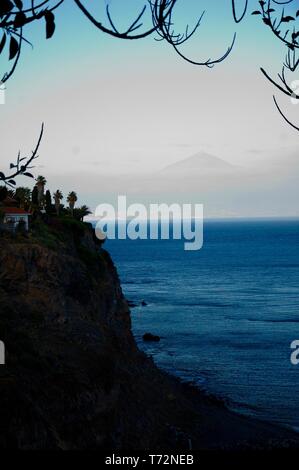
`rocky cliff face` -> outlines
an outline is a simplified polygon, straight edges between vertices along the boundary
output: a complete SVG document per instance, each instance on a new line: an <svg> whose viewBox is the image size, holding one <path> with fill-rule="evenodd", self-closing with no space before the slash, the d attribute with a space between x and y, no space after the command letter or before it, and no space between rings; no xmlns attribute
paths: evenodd
<svg viewBox="0 0 299 470"><path fill-rule="evenodd" d="M130 315L127 303L123 296L117 274L109 255L94 242L91 229L77 230L54 227L51 236L33 237L2 238L0 242L0 338L6 345L6 365L0 367L0 448L63 448L117 448L128 447L133 441L136 448L145 447L153 440L156 424L152 422L152 413L145 410L143 403L143 390L147 387L141 379L154 365L136 349L130 327Z"/></svg>

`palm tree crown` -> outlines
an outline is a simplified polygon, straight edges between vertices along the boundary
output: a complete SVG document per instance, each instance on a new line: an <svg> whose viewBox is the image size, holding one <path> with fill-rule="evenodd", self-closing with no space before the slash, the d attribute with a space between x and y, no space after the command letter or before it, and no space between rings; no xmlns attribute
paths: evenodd
<svg viewBox="0 0 299 470"><path fill-rule="evenodd" d="M47 182L47 181L44 176L39 175L36 179L37 186L45 186Z"/></svg>
<svg viewBox="0 0 299 470"><path fill-rule="evenodd" d="M36 179L36 184L38 191L38 201L39 205L41 205L43 201L44 197L44 189L47 182L44 176L39 175Z"/></svg>
<svg viewBox="0 0 299 470"><path fill-rule="evenodd" d="M29 188L25 187L19 187L15 190L14 197L19 201L20 207L24 207L24 206L29 204L31 200L31 191Z"/></svg>
<svg viewBox="0 0 299 470"><path fill-rule="evenodd" d="M69 207L71 211L72 215L74 210L75 204L78 198L76 192L72 191L68 194L67 199L68 204L69 202Z"/></svg>
<svg viewBox="0 0 299 470"><path fill-rule="evenodd" d="M80 220L83 221L84 217L88 215L92 214L92 213L89 208L85 205L83 205L77 209L78 215Z"/></svg>
<svg viewBox="0 0 299 470"><path fill-rule="evenodd" d="M57 215L59 215L60 207L60 203L63 198L63 195L61 191L59 190L55 190L57 191L53 194L55 205L55 207Z"/></svg>
<svg viewBox="0 0 299 470"><path fill-rule="evenodd" d="M63 195L61 191L60 190L56 190L56 191L53 195L55 202L57 201L59 202L63 199Z"/></svg>

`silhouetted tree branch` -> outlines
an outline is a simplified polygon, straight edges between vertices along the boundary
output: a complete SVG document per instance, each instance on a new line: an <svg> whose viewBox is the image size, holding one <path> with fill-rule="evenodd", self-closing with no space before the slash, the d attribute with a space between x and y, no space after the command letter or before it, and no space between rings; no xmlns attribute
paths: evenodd
<svg viewBox="0 0 299 470"><path fill-rule="evenodd" d="M264 24L269 28L272 33L283 45L287 47L287 52L277 81L268 74L262 66L261 71L274 87L284 94L293 99L299 99L297 92L288 83L286 75L286 70L293 73L299 68L299 58L297 57L299 46L298 40L299 38L299 26L297 22L299 15L299 8L293 17L292 10L286 13L286 8L290 8L296 5L295 0L286 0L282 1L274 0L259 0L259 9L252 12L252 15L260 16ZM248 8L248 0L245 1L244 9L242 15L238 18L236 14L236 0L232 0L233 15L236 22L240 22L244 17ZM286 117L280 108L275 97L274 98L275 104L279 112L288 124L298 130L298 127L291 123Z"/></svg>
<svg viewBox="0 0 299 470"><path fill-rule="evenodd" d="M125 31L119 31L115 25L108 4L106 8L106 15L110 27L106 27L102 22L96 19L81 0L73 0L85 17L101 32L120 39L133 40L144 38L154 33L158 34L161 40L166 40L184 60L197 65L211 66L224 60L230 52L235 40L235 35L231 45L223 56L215 60L209 59L205 61L196 62L184 56L177 47L192 37L200 25L203 13L191 31L186 26L186 31L182 34L175 34L173 27L173 11L179 0L148 0L148 5L145 5ZM2 34L0 41L0 56L8 46L9 60L14 62L9 72L4 73L1 82L5 83L13 75L19 62L23 43L32 44L25 38L23 33L29 24L40 21L45 21L46 38L50 39L53 35L56 27L55 20L55 11L63 4L64 0L55 1L49 0L40 1L30 0L29 6L25 6L23 0L0 0L0 30ZM43 124L36 148L30 157L21 158L19 153L16 163L10 163L11 174L7 175L0 171L0 180L12 188L16 183L13 179L20 175L34 177L26 170L31 169L30 165L37 156L37 152L43 135ZM147 9L150 13L151 27L142 32L136 33L143 25L142 20Z"/></svg>
<svg viewBox="0 0 299 470"><path fill-rule="evenodd" d="M35 177L27 171L34 167L30 165L34 160L38 158L38 151L42 140L44 129L44 124L42 124L40 134L36 145L33 151L31 156L26 157L22 157L19 151L18 156L16 162L10 164L10 174L8 175L0 171L0 183L2 182L8 186L13 187L16 185L14 178L21 175L33 178Z"/></svg>
<svg viewBox="0 0 299 470"><path fill-rule="evenodd" d="M2 37L0 41L0 55L5 49L5 47L8 43L9 53L9 60L13 60L14 62L9 72L5 72L1 80L3 84L12 76L15 71L20 58L22 43L26 42L30 44L23 36L23 28L32 22L44 19L46 24L46 37L49 38L54 34L55 28L55 17L53 11L57 9L65 0L61 0L50 6L50 0L37 3L33 0L31 2L31 8L25 8L22 1L18 0L10 1L12 0L1 0L0 7L0 30L2 30Z"/></svg>
<svg viewBox="0 0 299 470"><path fill-rule="evenodd" d="M285 121L292 127L298 131L299 131L299 127L298 127L291 122L285 115L282 111L279 105L278 104L275 96L273 96L273 99L277 109L278 109L278 111Z"/></svg>
<svg viewBox="0 0 299 470"><path fill-rule="evenodd" d="M103 22L95 17L84 3L80 0L73 0L74 4L79 8L82 13L91 23L95 27L103 33L110 35L116 38L128 40L137 40L151 35L156 32L161 40L166 40L179 55L183 59L190 63L209 67L224 60L231 51L235 41L235 37L225 53L221 57L214 60L210 58L203 61L195 61L188 58L177 48L192 37L200 25L203 15L203 13L190 32L187 24L185 33L175 33L173 26L173 12L179 0L145 0L148 2L135 17L126 30L121 31L117 28L113 19L108 4L106 8L106 15L109 26L105 26ZM15 71L19 61L23 42L30 44L23 34L27 26L36 21L45 21L47 39L51 38L55 31L55 10L65 2L64 0L54 2L50 0L40 1L30 0L30 7L25 7L21 0L1 0L0 5L0 30L2 30L2 37L0 40L0 56L8 44L9 52L9 59L14 61L13 65L10 70L3 75L2 82L6 82L12 75ZM150 14L149 19L151 26L144 31L140 31L143 25L143 20L147 10Z"/></svg>
<svg viewBox="0 0 299 470"><path fill-rule="evenodd" d="M115 26L110 14L109 5L107 5L106 10L107 16L111 29L104 26L103 23L96 19L90 12L83 4L80 0L74 0L75 4L78 6L81 11L88 19L94 26L102 32L121 39L126 39L131 40L144 38L148 36L154 32L156 28L153 27L141 33L135 35L131 34L142 26L142 23L138 23L144 15L146 10L146 6L144 6L141 12L129 27L124 32L120 32ZM162 11L164 7L161 7L162 14L162 18L166 19L167 15L167 11ZM177 0L171 0L173 2ZM163 3L158 1L157 3Z"/></svg>
<svg viewBox="0 0 299 470"><path fill-rule="evenodd" d="M196 60L188 57L182 52L180 46L189 40L196 32L200 26L205 12L203 12L190 30L188 24L183 32L176 32L174 17L174 11L180 0L144 0L147 2L136 15L127 28L121 31L117 28L108 4L106 8L106 23L94 16L90 9L90 2L78 0L72 0L89 22L101 32L116 38L127 40L137 40L153 35L158 36L157 40L165 40L182 59L194 65L210 67L225 60L232 50L236 39L236 32L233 36L232 42L223 55L215 59ZM22 0L0 0L0 31L2 35L0 39L0 56L7 47L9 51L9 59L13 64L9 71L3 75L2 82L6 82L14 73L19 62L23 43L29 43L25 36L26 29L28 25L38 21L45 21L46 38L50 39L53 35L56 27L55 20L56 11L66 0L28 0L26 5ZM279 91L292 98L299 99L299 95L288 83L286 72L294 73L299 67L298 51L299 47L299 29L297 22L299 18L299 10L294 14L288 14L287 9L295 5L297 0L262 0L257 1L258 9L252 12L253 15L259 16L272 33L287 49L287 53L277 80L273 79L262 67L261 70L264 75ZM249 7L249 0L231 0L233 17L236 23L240 23L244 19ZM144 24L150 22L150 27L144 28ZM95 0L92 5L96 5L101 0Z"/></svg>
<svg viewBox="0 0 299 470"><path fill-rule="evenodd" d="M245 3L243 7L243 10L240 16L238 17L237 13L236 0L232 0L232 2L233 16L236 23L237 23L241 22L246 14L248 6L248 0L245 0Z"/></svg>
<svg viewBox="0 0 299 470"><path fill-rule="evenodd" d="M161 12L159 2L151 2L152 15L153 23L156 27L156 31L160 37L161 40L166 40L180 57L186 61L194 65L198 65L210 67L225 60L230 53L234 45L236 37L236 34L234 34L232 42L225 53L220 58L214 59L210 58L204 61L196 61L185 56L178 48L178 46L189 40L192 37L199 27L205 12L202 13L199 19L191 31L189 31L188 24L184 33L176 33L173 26L174 25L173 18L173 12L176 1L161 0L160 4L164 4L165 8L169 7L168 14L164 20L161 16Z"/></svg>

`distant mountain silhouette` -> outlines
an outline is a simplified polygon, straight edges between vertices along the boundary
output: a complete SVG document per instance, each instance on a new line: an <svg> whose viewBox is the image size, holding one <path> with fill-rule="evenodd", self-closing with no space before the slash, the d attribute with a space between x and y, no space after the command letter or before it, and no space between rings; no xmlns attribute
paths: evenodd
<svg viewBox="0 0 299 470"><path fill-rule="evenodd" d="M166 167L159 172L160 176L161 175L187 174L197 174L216 173L228 172L237 168L235 166L218 157L209 154L204 152L200 152L183 160L177 162Z"/></svg>

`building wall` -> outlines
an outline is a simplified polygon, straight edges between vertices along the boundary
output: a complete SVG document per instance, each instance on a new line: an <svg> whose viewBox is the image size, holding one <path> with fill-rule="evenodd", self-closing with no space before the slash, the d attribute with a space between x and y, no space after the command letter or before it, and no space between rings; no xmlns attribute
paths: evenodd
<svg viewBox="0 0 299 470"><path fill-rule="evenodd" d="M9 223L13 223L14 224L14 228L15 230L17 226L20 221L23 220L25 221L25 227L27 232L29 228L28 220L28 216L26 215L11 214L6 214L4 218L4 223L9 224Z"/></svg>

